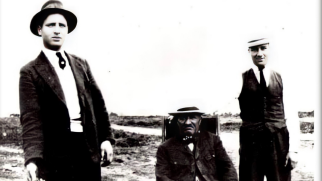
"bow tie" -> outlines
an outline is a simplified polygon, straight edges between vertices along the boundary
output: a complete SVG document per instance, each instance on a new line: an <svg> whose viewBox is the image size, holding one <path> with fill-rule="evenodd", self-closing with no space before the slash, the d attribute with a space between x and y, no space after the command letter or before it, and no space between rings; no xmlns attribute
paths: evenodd
<svg viewBox="0 0 322 181"><path fill-rule="evenodd" d="M195 143L197 142L199 135L200 134L197 134L193 136L184 136L181 138L184 145L185 143L186 145L192 143L196 144Z"/></svg>

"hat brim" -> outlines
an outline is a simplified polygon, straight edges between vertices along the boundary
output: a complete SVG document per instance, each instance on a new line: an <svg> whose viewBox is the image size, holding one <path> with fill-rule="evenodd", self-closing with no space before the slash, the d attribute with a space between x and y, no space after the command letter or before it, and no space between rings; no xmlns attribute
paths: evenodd
<svg viewBox="0 0 322 181"><path fill-rule="evenodd" d="M167 114L172 115L188 114L198 114L202 115L206 113L204 112L203 112L196 110L192 110L190 111L183 111L171 112Z"/></svg>
<svg viewBox="0 0 322 181"><path fill-rule="evenodd" d="M57 8L47 8L49 9L44 9L37 13L32 19L30 25L30 29L33 34L37 36L41 36L38 33L38 28L39 24L38 24L40 19L51 14L57 14L55 13L61 14L64 16L67 22L68 26L68 33L72 32L75 28L77 24L77 17L71 12L63 9Z"/></svg>

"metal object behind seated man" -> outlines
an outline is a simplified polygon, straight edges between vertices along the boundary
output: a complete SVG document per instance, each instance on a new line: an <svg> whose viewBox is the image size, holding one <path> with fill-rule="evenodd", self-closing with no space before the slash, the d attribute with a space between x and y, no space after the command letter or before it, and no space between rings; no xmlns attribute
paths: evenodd
<svg viewBox="0 0 322 181"><path fill-rule="evenodd" d="M169 139L159 146L157 153L157 160L155 174L156 172L156 180L161 181L176 180L193 181L198 180L202 181L227 180L238 180L236 171L232 162L225 150L219 137L207 131L200 131L199 128L202 119L200 115L205 114L196 107L186 107L177 110L177 112L168 113L174 118L170 121L173 121L177 127L177 132L176 136Z"/></svg>

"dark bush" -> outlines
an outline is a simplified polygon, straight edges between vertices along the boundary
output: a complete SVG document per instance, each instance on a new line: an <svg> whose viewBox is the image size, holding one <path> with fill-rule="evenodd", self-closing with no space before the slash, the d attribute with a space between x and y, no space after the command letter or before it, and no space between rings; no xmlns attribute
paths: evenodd
<svg viewBox="0 0 322 181"><path fill-rule="evenodd" d="M314 131L314 122L300 122L300 129L302 133L313 133Z"/></svg>
<svg viewBox="0 0 322 181"><path fill-rule="evenodd" d="M220 131L239 131L240 127L242 123L240 122L226 122L228 123L224 123L220 125Z"/></svg>
<svg viewBox="0 0 322 181"><path fill-rule="evenodd" d="M127 125L130 125L131 126L136 124L137 123L133 120L128 120L130 121L123 122Z"/></svg>
<svg viewBox="0 0 322 181"><path fill-rule="evenodd" d="M150 126L151 124L147 122L141 121L139 121L138 120L137 125L142 126Z"/></svg>

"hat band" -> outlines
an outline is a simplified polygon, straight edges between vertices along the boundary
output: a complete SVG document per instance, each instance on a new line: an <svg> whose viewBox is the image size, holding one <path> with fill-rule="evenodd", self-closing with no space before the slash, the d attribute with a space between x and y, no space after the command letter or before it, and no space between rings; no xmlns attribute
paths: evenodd
<svg viewBox="0 0 322 181"><path fill-rule="evenodd" d="M264 38L266 39L261 39L257 41L252 41L248 42L248 47L259 46L257 45L268 44L269 43L268 39Z"/></svg>
<svg viewBox="0 0 322 181"><path fill-rule="evenodd" d="M169 115L182 114L203 114L205 113L197 110L192 110L190 111L182 111L172 112L168 113Z"/></svg>

